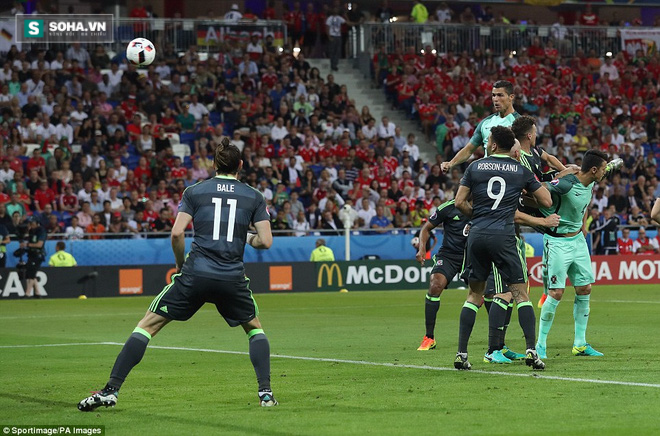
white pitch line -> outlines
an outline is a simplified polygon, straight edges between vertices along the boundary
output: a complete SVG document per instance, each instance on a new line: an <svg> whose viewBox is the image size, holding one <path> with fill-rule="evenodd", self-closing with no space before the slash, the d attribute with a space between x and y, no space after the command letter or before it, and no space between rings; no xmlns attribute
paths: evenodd
<svg viewBox="0 0 660 436"><path fill-rule="evenodd" d="M586 383L640 387L660 388L660 384L622 381L564 377L541 374L537 372L521 373L512 373L500 371L471 370L464 373L471 373L517 377ZM277 358L318 362L339 363L370 366L427 370L457 372L457 370L453 368L422 365L398 364L385 362L373 362L357 360L311 357L271 354L271 358ZM236 355L249 355L249 352L197 348L166 346L160 346L150 345L149 348L155 349L214 353ZM53 344L21 345L16 345L0 346L0 348L32 348L51 347L97 345L112 345L123 346L125 343L113 342L96 342L92 343L75 343Z"/></svg>
<svg viewBox="0 0 660 436"><path fill-rule="evenodd" d="M595 299L591 302L598 303L613 303L634 304L660 304L660 301L656 300L649 301L637 300L599 300Z"/></svg>
<svg viewBox="0 0 660 436"><path fill-rule="evenodd" d="M4 320L27 319L33 319L56 318L61 318L84 317L98 317L98 313L88 313L86 314L70 314L48 315L40 315L18 316L0 316L0 321ZM127 312L113 313L113 316L118 316L133 315L137 316L144 315L145 309L140 311L132 312Z"/></svg>
<svg viewBox="0 0 660 436"><path fill-rule="evenodd" d="M50 344L46 344L24 345L8 345L0 346L0 348L6 349L19 348L31 348L54 347L73 346L96 345L119 345L119 343L113 342L95 342L89 343L72 343Z"/></svg>

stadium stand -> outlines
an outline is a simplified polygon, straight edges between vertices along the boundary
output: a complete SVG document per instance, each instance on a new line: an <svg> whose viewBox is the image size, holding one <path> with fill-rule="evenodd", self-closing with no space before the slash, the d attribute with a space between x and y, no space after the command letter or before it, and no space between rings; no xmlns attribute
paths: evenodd
<svg viewBox="0 0 660 436"><path fill-rule="evenodd" d="M493 57L484 49L423 53L400 42L382 45L373 56L372 79L403 118L414 119L419 131L397 131L398 118L386 124L370 116L369 107L355 107L350 90L307 62L303 52L263 46L261 52L247 51L247 44L234 44L228 55L200 52L193 47L178 54L168 47L154 64L143 70L127 64L121 55L106 52L103 46L20 51L14 47L2 57L0 104L2 116L2 203L25 218L36 213L55 238L78 237L79 233L69 230L72 216L99 213L104 234L92 237L139 237L167 230L177 209L172 199L198 180L211 176L214 147L222 135L230 136L243 153L245 164L244 181L265 194L277 235L303 235L308 229L334 232L343 227L338 212L346 203L358 213L353 229L368 232L378 206L383 206L386 218L398 228L418 227L433 208L450 199L462 173L460 167L442 175L439 166L466 143L478 121L490 113L490 89L495 80L508 79L515 85L517 111L538 117L538 143L565 163L579 163L583 151L596 147L626 161L620 175L602 183L594 198L599 213L592 219L602 221L603 208L613 208L625 225L647 220L653 199L660 196L657 165L660 118L660 103L657 99L660 62L658 55L615 53L601 58L594 52L579 51L570 58L554 47L562 43L550 37L541 41L532 37L526 49ZM424 161L420 151L431 144L438 150L434 161ZM17 228L10 215L0 219L12 232ZM47 194L36 194L39 180L47 180ZM82 211L96 191L92 212ZM14 207L14 191L25 210ZM456 22L470 18L454 14ZM103 201L110 200L110 209L104 209Z"/></svg>

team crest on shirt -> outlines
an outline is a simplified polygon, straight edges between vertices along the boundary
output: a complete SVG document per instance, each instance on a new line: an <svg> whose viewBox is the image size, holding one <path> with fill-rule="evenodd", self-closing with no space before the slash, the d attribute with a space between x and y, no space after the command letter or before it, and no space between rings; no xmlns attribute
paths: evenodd
<svg viewBox="0 0 660 436"><path fill-rule="evenodd" d="M550 180L550 184L554 186L558 185L559 181L559 179L555 179L557 178L553 179L551 182Z"/></svg>
<svg viewBox="0 0 660 436"><path fill-rule="evenodd" d="M550 280L552 284L556 284L557 282L557 276L555 275L553 275Z"/></svg>
<svg viewBox="0 0 660 436"><path fill-rule="evenodd" d="M435 220L437 217L437 211L438 210L434 211L432 215L430 216L429 220Z"/></svg>

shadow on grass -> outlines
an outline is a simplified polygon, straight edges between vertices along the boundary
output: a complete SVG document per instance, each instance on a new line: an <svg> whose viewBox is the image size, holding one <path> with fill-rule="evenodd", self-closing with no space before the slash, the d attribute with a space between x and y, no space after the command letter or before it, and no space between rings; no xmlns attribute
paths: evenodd
<svg viewBox="0 0 660 436"><path fill-rule="evenodd" d="M190 419L146 412L144 409L139 409L139 416L141 421L145 421L145 418L151 418L154 422L158 422L162 423L168 421L178 424L207 427L212 429L216 432L222 433L223 431L230 432L239 432L245 434L259 434L263 432L263 428L242 426L220 421L206 421L199 419ZM0 393L0 397L22 403L28 403L37 404L43 406L45 403L49 405L64 409L68 412L73 410L77 407L75 403L58 400L51 398L47 399L20 394L12 393ZM268 434L278 436L289 436L295 434L290 431L282 432L272 429L268 429ZM117 409L112 413L122 412L122 409Z"/></svg>

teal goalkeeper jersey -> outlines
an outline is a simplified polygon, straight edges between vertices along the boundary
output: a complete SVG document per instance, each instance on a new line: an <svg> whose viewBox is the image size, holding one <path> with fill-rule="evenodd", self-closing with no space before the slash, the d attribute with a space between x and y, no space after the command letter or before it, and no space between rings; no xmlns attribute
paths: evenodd
<svg viewBox="0 0 660 436"><path fill-rule="evenodd" d="M541 208L544 217L555 213L561 216L559 226L549 230L558 234L573 233L582 229L585 212L592 199L592 193L595 181L585 187L575 175L568 175L552 181L546 184L552 196L553 203L550 208Z"/></svg>
<svg viewBox="0 0 660 436"><path fill-rule="evenodd" d="M520 114L514 112L502 118L497 111L496 113L492 114L484 119L478 124L470 141L474 145L478 147L482 146L484 150L484 155L488 157L489 153L487 148L488 140L492 127L496 126L511 127L515 119L519 118Z"/></svg>

